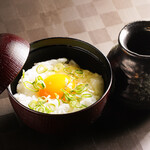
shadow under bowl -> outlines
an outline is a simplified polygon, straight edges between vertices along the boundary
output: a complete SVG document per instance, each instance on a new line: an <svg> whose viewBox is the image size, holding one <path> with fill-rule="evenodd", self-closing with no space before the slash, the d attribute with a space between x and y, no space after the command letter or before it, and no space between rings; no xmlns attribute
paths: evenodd
<svg viewBox="0 0 150 150"><path fill-rule="evenodd" d="M30 109L23 105L12 96L16 93L16 88L19 80L22 74L22 70L18 75L14 81L9 85L8 90L9 97L14 110L18 116L26 125L35 130L44 133L50 133L54 134L58 133L64 133L70 131L75 131L86 128L100 117L108 98L110 92L112 81L112 72L110 64L106 57L95 47L83 41L71 38L64 38L58 37L60 38L52 38L44 39L31 43L31 50L28 58L23 68L26 70L32 67L35 63L52 59L65 58L69 59L69 60L73 59L81 68L90 70L90 71L99 73L103 76L105 87L105 91L102 97L93 104L86 108L79 111L65 114L47 114L38 112Z"/></svg>

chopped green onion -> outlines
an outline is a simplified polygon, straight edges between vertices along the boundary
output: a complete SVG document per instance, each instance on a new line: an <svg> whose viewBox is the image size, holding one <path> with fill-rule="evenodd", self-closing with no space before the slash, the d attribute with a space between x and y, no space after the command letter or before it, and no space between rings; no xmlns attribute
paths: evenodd
<svg viewBox="0 0 150 150"><path fill-rule="evenodd" d="M55 94L56 98L58 102L58 106L60 106L60 101L59 96L56 92Z"/></svg>
<svg viewBox="0 0 150 150"><path fill-rule="evenodd" d="M30 109L34 109L37 105L37 101L36 100L32 100L28 105Z"/></svg>
<svg viewBox="0 0 150 150"><path fill-rule="evenodd" d="M25 75L25 70L23 68L22 72L22 76L24 79Z"/></svg>
<svg viewBox="0 0 150 150"><path fill-rule="evenodd" d="M56 106L53 104L49 103L45 104L47 101L48 100L44 99L44 97L40 97L39 96L38 101L34 100L31 101L28 105L30 109L35 110L41 112L49 113L55 111ZM43 105L44 104L46 105Z"/></svg>
<svg viewBox="0 0 150 150"><path fill-rule="evenodd" d="M41 76L37 76L35 79L35 82L42 81L43 81L43 78Z"/></svg>
<svg viewBox="0 0 150 150"><path fill-rule="evenodd" d="M55 72L62 70L64 67L65 66L61 63L57 63L54 67L54 71L57 71Z"/></svg>
<svg viewBox="0 0 150 150"><path fill-rule="evenodd" d="M63 101L61 102L68 104L70 102L68 101L65 99L64 100L64 96L61 100Z"/></svg>
<svg viewBox="0 0 150 150"><path fill-rule="evenodd" d="M71 107L76 108L84 108L88 106L84 105L79 103L81 102L75 101L70 101L70 103L69 103Z"/></svg>
<svg viewBox="0 0 150 150"><path fill-rule="evenodd" d="M71 67L66 67L62 70L66 73L71 73L72 71Z"/></svg>
<svg viewBox="0 0 150 150"><path fill-rule="evenodd" d="M28 81L23 82L24 86L31 91L36 92L40 91L38 90L40 89L44 89L46 86L44 82L42 77L41 76L37 76L39 77L36 77L34 82L32 83Z"/></svg>
<svg viewBox="0 0 150 150"><path fill-rule="evenodd" d="M45 81L39 80L36 82L34 82L32 83L35 89L44 89L46 86L44 82Z"/></svg>
<svg viewBox="0 0 150 150"><path fill-rule="evenodd" d="M83 99L84 98L88 98L92 97L92 94L88 93L84 94L82 94Z"/></svg>
<svg viewBox="0 0 150 150"><path fill-rule="evenodd" d="M71 107L74 107L72 108L76 107L77 103L77 101L70 101L70 103L69 103Z"/></svg>
<svg viewBox="0 0 150 150"><path fill-rule="evenodd" d="M78 100L76 101L81 101L82 97L80 95L76 95L75 93L74 99Z"/></svg>
<svg viewBox="0 0 150 150"><path fill-rule="evenodd" d="M83 74L83 70L79 69L78 69L74 72L78 74Z"/></svg>
<svg viewBox="0 0 150 150"><path fill-rule="evenodd" d="M40 106L47 102L47 99L45 99L42 97L38 97L37 106Z"/></svg>
<svg viewBox="0 0 150 150"><path fill-rule="evenodd" d="M24 86L31 91L36 92L40 91L38 90L40 89L35 89L32 83L28 81L24 81L26 82L23 82Z"/></svg>
<svg viewBox="0 0 150 150"><path fill-rule="evenodd" d="M74 101L78 102L83 98L88 98L93 96L89 93L82 94L81 96L76 94L81 94L82 93L87 89L85 88L89 85L87 84L80 84L77 86L72 90L71 89L71 93L70 93L63 89L60 90L63 91L64 95L63 94L62 101L65 103L71 103L72 107L73 106L75 102L72 101Z"/></svg>
<svg viewBox="0 0 150 150"><path fill-rule="evenodd" d="M32 83L35 89L44 89L46 86L44 82L42 77L41 76L37 76L39 77L36 77L34 82Z"/></svg>
<svg viewBox="0 0 150 150"><path fill-rule="evenodd" d="M75 89L72 90L72 92L74 92L78 94L84 93L83 92L87 89L85 88L89 85L87 84L80 84L76 86Z"/></svg>
<svg viewBox="0 0 150 150"><path fill-rule="evenodd" d="M45 110L47 113L54 112L56 107L54 104L48 103L45 108Z"/></svg>
<svg viewBox="0 0 150 150"><path fill-rule="evenodd" d="M44 114L44 109L45 111L44 106L40 106L35 109L36 111L43 112Z"/></svg>
<svg viewBox="0 0 150 150"><path fill-rule="evenodd" d="M38 65L37 69L36 67L36 72L39 74L46 72L48 69L47 67L42 64L40 65Z"/></svg>
<svg viewBox="0 0 150 150"><path fill-rule="evenodd" d="M83 71L84 70L79 69L76 69L74 73L75 78L83 78L83 74L84 76Z"/></svg>
<svg viewBox="0 0 150 150"><path fill-rule="evenodd" d="M88 106L81 104L80 105L76 105L75 108L86 108Z"/></svg>
<svg viewBox="0 0 150 150"><path fill-rule="evenodd" d="M52 111L47 107L45 107L45 112L47 113L51 113Z"/></svg>
<svg viewBox="0 0 150 150"><path fill-rule="evenodd" d="M67 102L68 102L73 99L73 96L63 89L60 90L62 90L64 94L62 98L62 100L62 101L66 103ZM65 102L63 99L63 98L65 98Z"/></svg>
<svg viewBox="0 0 150 150"><path fill-rule="evenodd" d="M86 108L87 106L83 104L81 106L82 108Z"/></svg>

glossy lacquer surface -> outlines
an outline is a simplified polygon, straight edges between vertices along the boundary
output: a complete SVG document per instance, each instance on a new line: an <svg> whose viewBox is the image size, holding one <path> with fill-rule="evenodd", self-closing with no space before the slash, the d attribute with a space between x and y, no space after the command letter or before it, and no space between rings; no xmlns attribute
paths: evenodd
<svg viewBox="0 0 150 150"><path fill-rule="evenodd" d="M105 91L102 97L95 102L95 103L88 107L82 110L76 112L65 114L48 114L37 112L28 108L24 106L15 99L13 95L16 93L16 87L20 78L22 74L21 72L14 81L10 85L8 90L11 103L17 115L26 125L35 130L39 132L51 134L60 134L72 131L76 132L77 131L85 129L95 122L101 115L103 111L104 107L107 102L108 96L110 92L112 81L112 73L110 65L106 57L97 49L93 46L83 41L71 38L49 38L47 39L40 40L31 44L31 51L27 60L24 66L25 71L26 70L32 67L34 63L52 59L63 58L72 59L79 64L81 68L87 69L93 72L96 72L102 75L104 80L105 86Z"/></svg>
<svg viewBox="0 0 150 150"><path fill-rule="evenodd" d="M127 25L122 29L119 35L119 39L118 43L120 43L112 49L108 55L108 59L109 59L112 66L115 80L115 84L114 95L118 100L120 102L127 105L132 108L139 109L149 109L150 107L150 71L149 67L150 61L150 29L149 31L150 26L150 22L146 21L141 21L137 22L134 22Z"/></svg>
<svg viewBox="0 0 150 150"><path fill-rule="evenodd" d="M29 52L29 43L23 39L15 35L7 33L2 33L4 34L0 34L0 95L15 78L20 71L24 64L28 56Z"/></svg>

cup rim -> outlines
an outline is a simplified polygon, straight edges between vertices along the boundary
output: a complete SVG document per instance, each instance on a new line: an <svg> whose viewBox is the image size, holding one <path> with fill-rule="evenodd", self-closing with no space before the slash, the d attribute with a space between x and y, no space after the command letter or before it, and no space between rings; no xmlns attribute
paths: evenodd
<svg viewBox="0 0 150 150"><path fill-rule="evenodd" d="M145 31L148 26L150 27L150 21L138 20L140 21L134 21L129 23L123 27L119 33L118 40L119 46L121 46L123 50L124 51L128 54L135 57L144 58L150 58L150 55L145 55L134 52L127 48L123 42L125 40L123 39L125 35L126 37L127 35L131 29L132 28L136 26L140 27L140 26L144 27L144 29ZM150 32L150 29L149 30Z"/></svg>

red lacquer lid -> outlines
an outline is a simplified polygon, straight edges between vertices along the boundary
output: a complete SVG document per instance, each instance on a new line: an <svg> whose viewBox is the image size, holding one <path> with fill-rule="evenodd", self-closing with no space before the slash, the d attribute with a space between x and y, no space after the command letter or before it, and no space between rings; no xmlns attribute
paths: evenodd
<svg viewBox="0 0 150 150"><path fill-rule="evenodd" d="M5 90L10 83L14 80L17 75L21 70L25 63L28 57L29 53L29 51L30 47L28 42L20 37L17 36L12 34L7 33L4 33L0 34L0 94Z"/></svg>

